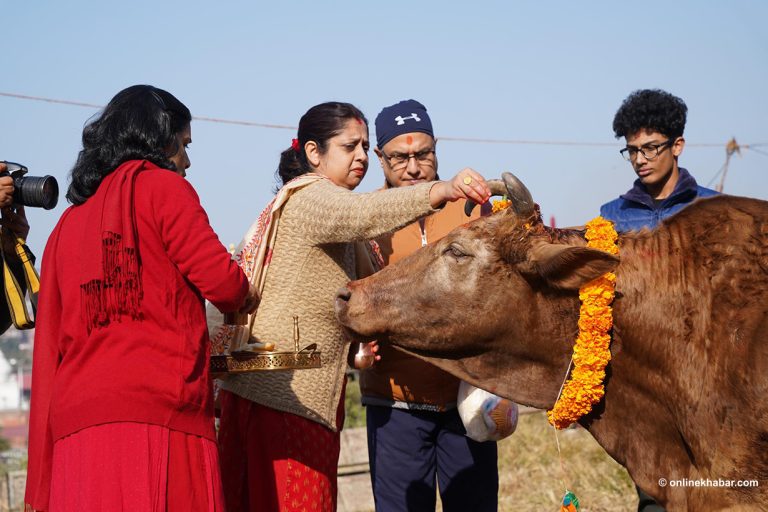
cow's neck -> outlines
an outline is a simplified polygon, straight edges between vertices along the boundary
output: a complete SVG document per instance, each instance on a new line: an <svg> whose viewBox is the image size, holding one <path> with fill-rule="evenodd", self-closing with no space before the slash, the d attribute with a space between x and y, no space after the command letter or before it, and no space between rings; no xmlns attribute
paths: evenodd
<svg viewBox="0 0 768 512"><path fill-rule="evenodd" d="M476 353L453 353L448 359L422 349L405 349L401 343L398 348L413 355L422 358L469 383L519 403L541 409L552 408L567 371L578 329L579 299L576 293L553 292L539 295L533 294L525 299L531 315L525 317L525 324L521 325L518 319L509 318L508 332L504 334L482 342L483 350ZM539 336L534 343L520 343L520 340L533 335Z"/></svg>
<svg viewBox="0 0 768 512"><path fill-rule="evenodd" d="M672 380L677 373L675 363L687 359L678 353L685 348L671 342L682 324L686 323L686 316L670 308L670 302L678 302L686 284L697 281L687 274L694 270L685 268L670 242L669 232L656 235L622 238L620 242L621 263L616 272L617 279L611 361L607 373L605 398L593 412L580 422L616 460L626 466L636 483L649 491L664 492L658 488L658 478L692 477L693 464L697 453L706 453L703 447L691 445L696 437L675 415L674 405L679 398L679 383ZM665 467L658 467L657 462L665 459ZM664 454L653 452L664 446ZM626 435L631 426L632 435Z"/></svg>
<svg viewBox="0 0 768 512"><path fill-rule="evenodd" d="M509 331L493 340L483 342L484 350L476 354L466 354L450 359L440 359L433 356L426 358L432 363L474 385L511 399L520 404L542 409L551 409L567 374L578 330L579 300L577 294L558 291L530 295L525 302L531 314L524 318L525 324L520 324L518 317L509 323ZM489 368L497 368L500 370L488 372ZM526 343L520 343L520 339L527 339ZM536 340L530 340L530 336L536 336Z"/></svg>

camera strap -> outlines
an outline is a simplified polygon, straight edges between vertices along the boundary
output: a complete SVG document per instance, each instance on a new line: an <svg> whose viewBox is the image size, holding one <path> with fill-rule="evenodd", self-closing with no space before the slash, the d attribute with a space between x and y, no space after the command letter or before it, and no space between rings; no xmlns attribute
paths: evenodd
<svg viewBox="0 0 768 512"><path fill-rule="evenodd" d="M27 308L25 297L26 293L9 266L4 249L0 249L0 253L2 253L5 297L14 326L20 330L33 328L35 324ZM27 291L29 292L34 315L37 310L37 301L40 285L39 276L34 266L30 252L22 238L16 236L15 252L22 264Z"/></svg>

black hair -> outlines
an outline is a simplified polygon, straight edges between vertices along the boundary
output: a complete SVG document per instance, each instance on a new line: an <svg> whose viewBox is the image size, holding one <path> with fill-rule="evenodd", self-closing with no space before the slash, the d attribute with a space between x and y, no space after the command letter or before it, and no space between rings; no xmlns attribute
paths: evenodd
<svg viewBox="0 0 768 512"><path fill-rule="evenodd" d="M641 130L649 130L658 132L672 139L682 136L685 128L687 112L687 107L683 100L665 91L657 89L646 89L632 92L623 102L614 117L613 128L616 138L630 136Z"/></svg>
<svg viewBox="0 0 768 512"><path fill-rule="evenodd" d="M149 85L134 85L121 91L114 96L100 114L88 122L83 130L82 141L83 147L71 172L71 180L66 197L74 205L82 204L96 192L102 180L124 162L130 160L147 160L165 169L176 170L175 165L167 158L179 151L177 135L191 123L191 114L188 108L170 93Z"/></svg>
<svg viewBox="0 0 768 512"><path fill-rule="evenodd" d="M321 154L326 153L328 140L342 132L347 121L351 119L356 119L368 125L368 121L362 112L352 104L339 102L326 102L312 107L300 118L298 130L297 142L281 153L277 176L283 185L298 176L311 172L312 168L308 162L304 146L308 141L314 141L317 145Z"/></svg>

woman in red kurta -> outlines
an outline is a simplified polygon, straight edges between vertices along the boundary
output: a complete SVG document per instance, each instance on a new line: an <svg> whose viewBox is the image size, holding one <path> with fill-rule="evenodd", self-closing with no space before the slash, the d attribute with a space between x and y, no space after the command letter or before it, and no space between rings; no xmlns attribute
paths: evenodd
<svg viewBox="0 0 768 512"><path fill-rule="evenodd" d="M150 86L134 86L118 93L95 121L87 125L67 196L74 205L65 211L49 239L43 257L34 354L26 503L35 510L65 511L130 510L134 511L223 510L213 418L212 389L208 368L209 348L203 297L224 311L252 309L256 300L244 275L215 235L191 185L183 177L189 165L185 147L190 141L190 111L171 94Z"/></svg>

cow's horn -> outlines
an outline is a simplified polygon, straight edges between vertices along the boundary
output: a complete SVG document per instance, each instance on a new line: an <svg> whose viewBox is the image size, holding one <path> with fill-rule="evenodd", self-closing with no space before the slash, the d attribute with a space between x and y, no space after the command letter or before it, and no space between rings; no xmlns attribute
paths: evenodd
<svg viewBox="0 0 768 512"><path fill-rule="evenodd" d="M492 196L503 196L508 194L506 184L502 180L496 179L491 180L487 180L486 183L490 190ZM467 200L464 208L466 216L470 216L472 212L476 205L473 201Z"/></svg>
<svg viewBox="0 0 768 512"><path fill-rule="evenodd" d="M502 179L505 185L507 196L512 201L512 206L518 217L527 218L533 214L535 205L530 192L524 184L513 174L505 171L502 175Z"/></svg>

